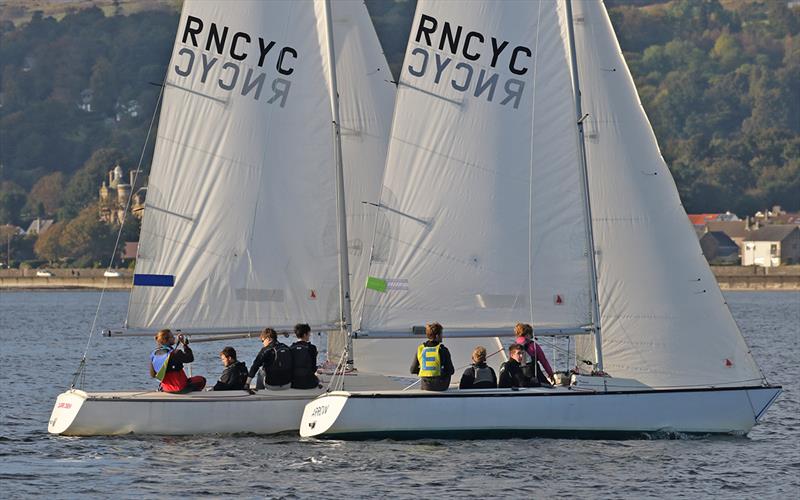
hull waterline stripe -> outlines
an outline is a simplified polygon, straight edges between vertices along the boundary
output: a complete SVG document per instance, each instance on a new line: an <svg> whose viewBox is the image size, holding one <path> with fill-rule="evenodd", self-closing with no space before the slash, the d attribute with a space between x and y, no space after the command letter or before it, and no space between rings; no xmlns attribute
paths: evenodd
<svg viewBox="0 0 800 500"><path fill-rule="evenodd" d="M134 286L147 286L170 287L174 287L174 275L144 274L134 274L134 280L133 282Z"/></svg>

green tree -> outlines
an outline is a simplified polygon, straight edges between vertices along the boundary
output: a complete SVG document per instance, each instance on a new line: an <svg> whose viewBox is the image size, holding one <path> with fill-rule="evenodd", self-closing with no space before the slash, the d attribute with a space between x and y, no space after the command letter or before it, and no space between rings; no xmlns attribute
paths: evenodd
<svg viewBox="0 0 800 500"><path fill-rule="evenodd" d="M719 61L723 68L731 69L737 67L738 67L741 55L741 49L737 40L737 39L727 32L723 32L717 38L711 53L712 56Z"/></svg>
<svg viewBox="0 0 800 500"><path fill-rule="evenodd" d="M60 219L68 219L73 217L90 203L98 198L98 190L108 171L114 168L117 163L125 163L125 157L119 150L111 149L100 149L95 151L83 166L76 172L67 185L64 195L62 210L60 214Z"/></svg>
<svg viewBox="0 0 800 500"><path fill-rule="evenodd" d="M0 225L11 224L20 224L20 212L25 203L26 195L24 190L18 185L9 181L0 182Z"/></svg>

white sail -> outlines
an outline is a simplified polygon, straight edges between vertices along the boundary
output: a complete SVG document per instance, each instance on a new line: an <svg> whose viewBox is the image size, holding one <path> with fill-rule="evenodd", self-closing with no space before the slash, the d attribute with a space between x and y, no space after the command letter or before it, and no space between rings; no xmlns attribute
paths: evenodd
<svg viewBox="0 0 800 500"><path fill-rule="evenodd" d="M380 191L382 175L384 167L396 87L366 7L361 0L338 0L331 3L333 31L332 36L336 57L346 204L349 260L354 328L358 327L357 323L362 306L369 259L369 250ZM328 352L339 354L344 347L344 340L338 334L329 334ZM322 20L324 13L324 2L316 2L318 17ZM321 44L327 43L323 36Z"/></svg>
<svg viewBox="0 0 800 500"><path fill-rule="evenodd" d="M578 151L566 38L556 2L436 2L420 0L417 9L401 75L370 269L371 284L365 299L362 329L372 331L410 331L410 327L437 320L447 328L482 329L510 328L518 321L534 321L536 326L573 327L590 324L588 257L579 172Z"/></svg>
<svg viewBox="0 0 800 500"><path fill-rule="evenodd" d="M672 177L661 155L653 132L641 104L603 4L597 0L574 1L574 21L583 110L589 117L585 120L587 160L599 279L604 369L613 376L635 378L651 386L750 385L761 381L762 377L731 315L700 249L698 241L682 206ZM593 346L585 342L582 355L592 360Z"/></svg>
<svg viewBox="0 0 800 500"><path fill-rule="evenodd" d="M134 283L127 326L143 328L220 329L259 328L265 325L286 326L302 320L318 327L332 324L339 317L334 169L330 101L325 63L326 51L314 34L324 27L312 2L274 1L237 1L233 9L230 2L185 1L167 75Z"/></svg>

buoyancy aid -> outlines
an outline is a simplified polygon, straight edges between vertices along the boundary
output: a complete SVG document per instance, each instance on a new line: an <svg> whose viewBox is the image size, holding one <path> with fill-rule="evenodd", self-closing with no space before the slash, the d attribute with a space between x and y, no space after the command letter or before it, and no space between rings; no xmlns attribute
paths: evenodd
<svg viewBox="0 0 800 500"><path fill-rule="evenodd" d="M473 365L474 379L474 385L494 385L495 381L492 375L492 370L487 366L477 366Z"/></svg>
<svg viewBox="0 0 800 500"><path fill-rule="evenodd" d="M419 373L419 377L439 377L442 373L442 364L440 352L441 344L437 344L436 346L426 346L424 343L418 346L417 358L420 366Z"/></svg>
<svg viewBox="0 0 800 500"><path fill-rule="evenodd" d="M291 367L293 378L309 377L315 375L316 369L315 363L312 359L312 355L308 344L299 342L295 342L290 348L291 354Z"/></svg>
<svg viewBox="0 0 800 500"><path fill-rule="evenodd" d="M164 381L169 363L169 359L174 349L168 346L160 346L151 353L151 362L156 378L160 381Z"/></svg>

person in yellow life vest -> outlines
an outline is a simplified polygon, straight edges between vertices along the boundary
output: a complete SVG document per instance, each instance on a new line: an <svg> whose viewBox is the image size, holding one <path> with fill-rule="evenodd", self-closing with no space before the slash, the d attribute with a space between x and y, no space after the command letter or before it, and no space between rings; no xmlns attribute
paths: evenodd
<svg viewBox="0 0 800 500"><path fill-rule="evenodd" d="M438 323L428 323L426 327L426 336L428 340L419 346L411 367L411 373L420 375L421 381L421 389L432 391L447 391L451 378L454 373L454 368L449 350L442 343L442 326Z"/></svg>

